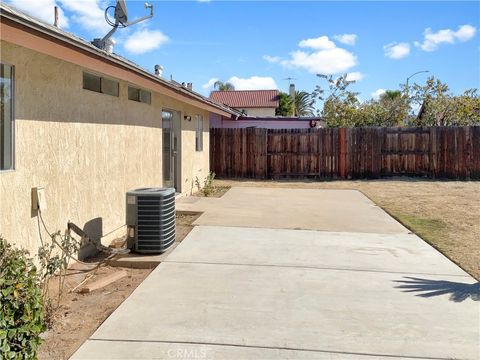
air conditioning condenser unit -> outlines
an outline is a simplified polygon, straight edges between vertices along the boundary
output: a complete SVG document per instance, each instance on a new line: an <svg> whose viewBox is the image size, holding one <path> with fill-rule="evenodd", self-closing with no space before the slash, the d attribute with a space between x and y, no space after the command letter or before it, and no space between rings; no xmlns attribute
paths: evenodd
<svg viewBox="0 0 480 360"><path fill-rule="evenodd" d="M134 228L134 238L133 251L140 253L160 253L165 251L174 243L176 231L175 220L175 188L140 188L126 193L126 225Z"/></svg>

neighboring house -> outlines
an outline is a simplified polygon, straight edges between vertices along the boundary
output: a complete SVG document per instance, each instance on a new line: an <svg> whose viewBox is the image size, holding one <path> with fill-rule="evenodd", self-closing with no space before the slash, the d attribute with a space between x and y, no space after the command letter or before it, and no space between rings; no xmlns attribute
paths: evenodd
<svg viewBox="0 0 480 360"><path fill-rule="evenodd" d="M224 116L217 114L211 113L210 118L210 128L246 128L251 127L275 129L291 129L314 128L323 127L324 123L322 119L318 117L287 117L275 116L275 111L279 104L279 94L278 90L247 90L243 91L230 90L226 91L212 91L210 95L210 99L220 104L223 104L236 109L243 114L240 116ZM295 92L293 86L293 93Z"/></svg>
<svg viewBox="0 0 480 360"><path fill-rule="evenodd" d="M319 117L257 117L241 116L237 118L225 117L215 114L210 114L210 128L256 128L279 129L297 129L320 128L325 126L324 121Z"/></svg>
<svg viewBox="0 0 480 360"><path fill-rule="evenodd" d="M275 116L275 111L279 104L279 94L278 90L245 90L241 91L231 90L226 91L212 91L210 95L210 99L218 103L227 105L240 111L243 115L248 116L266 117Z"/></svg>
<svg viewBox="0 0 480 360"><path fill-rule="evenodd" d="M143 187L174 186L179 193L189 194L195 189L196 178L201 181L209 174L209 114L227 117L238 116L239 112L214 102L186 88L168 82L121 57L101 50L73 35L28 16L2 3L0 7L1 60L0 195L0 234L9 240L35 253L39 245L38 213L32 209L31 193L35 187L44 187L47 207L42 216L51 231L64 230L69 219L79 225L93 237L100 237L124 230L125 218L125 194L128 190Z"/></svg>

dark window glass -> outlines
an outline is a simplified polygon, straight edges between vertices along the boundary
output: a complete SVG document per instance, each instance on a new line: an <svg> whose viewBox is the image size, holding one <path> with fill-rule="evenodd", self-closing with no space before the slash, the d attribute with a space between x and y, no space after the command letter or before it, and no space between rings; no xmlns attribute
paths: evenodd
<svg viewBox="0 0 480 360"><path fill-rule="evenodd" d="M196 115L196 151L203 151L203 117L200 115Z"/></svg>
<svg viewBox="0 0 480 360"><path fill-rule="evenodd" d="M113 80L105 78L95 75L84 72L83 75L83 88L89 90L110 95L119 97L119 85L118 81Z"/></svg>
<svg viewBox="0 0 480 360"><path fill-rule="evenodd" d="M173 186L172 178L173 180L172 171L173 171L172 164L172 140L173 134L172 129L173 113L169 111L162 111L162 122L163 144L163 176L164 186Z"/></svg>
<svg viewBox="0 0 480 360"><path fill-rule="evenodd" d="M101 78L101 92L110 95L119 97L119 83L116 81L104 78Z"/></svg>
<svg viewBox="0 0 480 360"><path fill-rule="evenodd" d="M129 86L128 87L128 99L131 100L136 101L140 101L140 90L136 88Z"/></svg>
<svg viewBox="0 0 480 360"><path fill-rule="evenodd" d="M83 72L83 88L89 90L99 92L101 92L101 77L87 73Z"/></svg>
<svg viewBox="0 0 480 360"><path fill-rule="evenodd" d="M14 114L13 110L14 100L14 67L0 63L0 170L9 170L14 168Z"/></svg>
<svg viewBox="0 0 480 360"><path fill-rule="evenodd" d="M151 104L151 93L149 91L141 90L140 91L140 100L142 103Z"/></svg>
<svg viewBox="0 0 480 360"><path fill-rule="evenodd" d="M147 104L151 104L151 93L148 91L133 87L129 86L128 89L128 99L131 100L144 103Z"/></svg>

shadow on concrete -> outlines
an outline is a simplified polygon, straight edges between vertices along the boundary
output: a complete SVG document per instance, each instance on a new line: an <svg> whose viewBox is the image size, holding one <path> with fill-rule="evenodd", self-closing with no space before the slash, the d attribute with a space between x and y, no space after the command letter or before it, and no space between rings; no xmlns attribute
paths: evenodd
<svg viewBox="0 0 480 360"><path fill-rule="evenodd" d="M396 288L402 289L403 292L419 292L416 296L427 298L447 294L451 294L449 300L456 302L461 302L469 298L470 298L474 301L480 301L480 282L475 283L473 284L447 281L426 279L414 277L404 277L405 280L396 280L395 282L399 284Z"/></svg>

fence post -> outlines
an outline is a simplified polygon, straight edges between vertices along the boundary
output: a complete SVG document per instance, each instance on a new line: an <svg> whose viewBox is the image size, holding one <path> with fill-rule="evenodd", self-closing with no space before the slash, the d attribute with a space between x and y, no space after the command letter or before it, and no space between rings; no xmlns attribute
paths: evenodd
<svg viewBox="0 0 480 360"><path fill-rule="evenodd" d="M264 129L265 133L265 137L264 156L265 175L265 179L268 179L269 177L269 160L268 149L269 129Z"/></svg>
<svg viewBox="0 0 480 360"><path fill-rule="evenodd" d="M339 160L338 164L339 168L339 174L340 178L345 179L346 177L346 128L340 128L339 131Z"/></svg>

